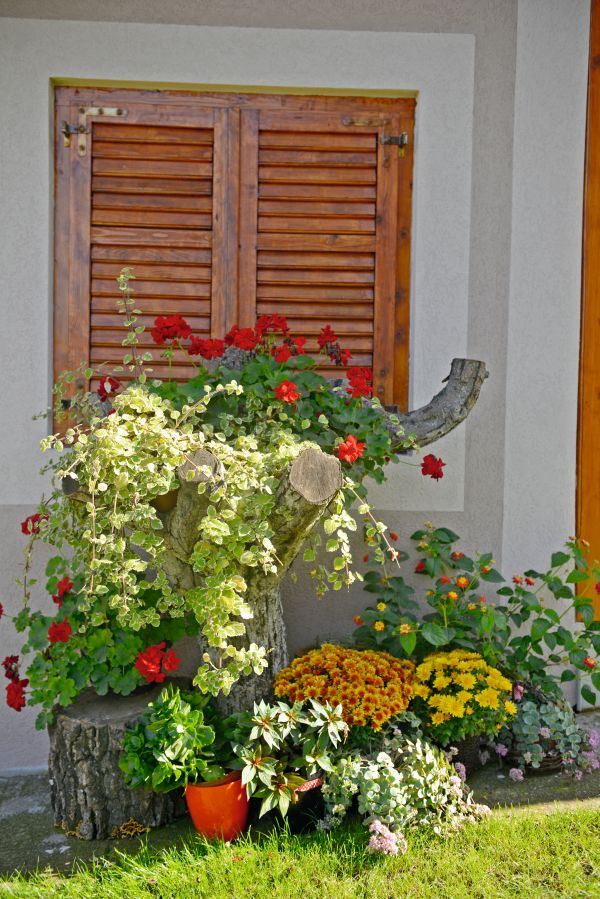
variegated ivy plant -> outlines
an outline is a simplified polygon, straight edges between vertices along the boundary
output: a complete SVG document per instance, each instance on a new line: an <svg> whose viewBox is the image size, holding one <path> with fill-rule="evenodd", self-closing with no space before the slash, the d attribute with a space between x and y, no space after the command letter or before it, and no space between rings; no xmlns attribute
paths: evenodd
<svg viewBox="0 0 600 899"><path fill-rule="evenodd" d="M44 659L43 676L36 679L35 700L51 709L54 699L66 704L90 682L83 660L96 628L111 628L139 634L155 627L159 640L162 623L167 619L193 622L208 648L194 682L204 693L227 693L242 675L263 671L268 647L252 644L244 649L235 643L254 611L246 599L248 569L275 572L279 565L270 521L280 478L302 449L311 444L339 457L344 471L343 485L321 519L332 566L313 565L318 594L350 584L359 576L353 566L349 534L358 528L353 508L356 502L369 539L378 545L377 553L396 555L385 537L385 525L375 520L365 499L364 477L384 480L384 465L396 456L381 408L372 395L370 371L348 367L346 384L335 387L316 370L320 362L305 354L302 338L291 338L285 320L278 316L262 317L254 329L232 328L225 341L198 339L181 316L157 317L151 335L170 365L176 350L184 350L198 372L185 383L154 380L148 365L152 356L140 350L139 310L134 308L129 270L118 277L127 332L123 368L128 385L104 373L84 368L61 379L55 391L60 412L65 389L79 376L100 378L97 393L81 393L70 401L70 415L78 418L77 424L42 441L42 449L52 452L53 495L39 506L39 517L26 530L31 536L57 547L68 561L62 566L75 585L55 617L59 639L25 644ZM165 536L153 500L179 487L177 471L199 449L209 450L222 466L225 476L216 482L198 483L198 492L210 491L189 560L193 569L193 584L175 586L165 566ZM318 337L321 353L345 367L350 359L329 327ZM153 670L165 675L159 662L162 643L138 653L136 668L150 682ZM29 583L24 579L24 608L18 619L22 631L37 620L30 608ZM64 664L74 624L81 670L72 651L67 675ZM14 664L10 669L19 691L19 706L27 684ZM315 532L303 556L314 561L320 538ZM76 494L67 498L62 487L67 479L76 477ZM124 681L122 692L129 692L140 677ZM233 368L231 356L242 355L242 364ZM113 688L119 690L119 680L108 678Z"/></svg>

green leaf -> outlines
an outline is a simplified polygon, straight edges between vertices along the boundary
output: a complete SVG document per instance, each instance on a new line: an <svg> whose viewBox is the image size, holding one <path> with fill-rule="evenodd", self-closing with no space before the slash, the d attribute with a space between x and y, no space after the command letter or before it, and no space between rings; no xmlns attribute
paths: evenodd
<svg viewBox="0 0 600 899"><path fill-rule="evenodd" d="M586 685L581 685L581 694L584 700L590 704L595 706L596 702L596 692Z"/></svg>
<svg viewBox="0 0 600 899"><path fill-rule="evenodd" d="M565 564L569 562L571 557L563 551L559 551L552 554L551 561L551 567L553 568L560 567Z"/></svg>
<svg viewBox="0 0 600 899"><path fill-rule="evenodd" d="M408 658L413 654L416 644L416 634L413 632L406 634L399 634L399 640L402 647Z"/></svg>
<svg viewBox="0 0 600 899"><path fill-rule="evenodd" d="M422 628L421 633L424 639L431 644L435 646L441 646L447 644L455 633L447 628L432 622L425 622Z"/></svg>

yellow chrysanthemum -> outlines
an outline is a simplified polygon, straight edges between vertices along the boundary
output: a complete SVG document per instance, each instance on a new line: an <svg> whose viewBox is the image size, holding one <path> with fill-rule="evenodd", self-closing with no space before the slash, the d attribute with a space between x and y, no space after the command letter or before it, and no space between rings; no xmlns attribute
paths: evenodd
<svg viewBox="0 0 600 899"><path fill-rule="evenodd" d="M491 688L486 688L475 695L475 699L481 707L495 709L499 708L499 692Z"/></svg>
<svg viewBox="0 0 600 899"><path fill-rule="evenodd" d="M511 715L517 715L517 707L515 703L510 700L504 702L504 707L507 713Z"/></svg>
<svg viewBox="0 0 600 899"><path fill-rule="evenodd" d="M451 678L443 674L438 673L434 681L433 685L436 690L441 690L448 686L451 682Z"/></svg>
<svg viewBox="0 0 600 899"><path fill-rule="evenodd" d="M473 688L476 683L476 679L473 675L469 673L464 672L462 673L454 674L453 679L456 683L464 689L469 690Z"/></svg>

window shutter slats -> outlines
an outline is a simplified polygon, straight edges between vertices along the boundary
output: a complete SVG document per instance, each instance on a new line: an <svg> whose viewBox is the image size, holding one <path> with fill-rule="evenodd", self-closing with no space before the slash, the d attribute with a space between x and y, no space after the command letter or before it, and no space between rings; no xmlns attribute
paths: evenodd
<svg viewBox="0 0 600 899"><path fill-rule="evenodd" d="M141 351L153 349L149 331L157 315L183 314L196 334L207 337L211 333L214 304L212 251L215 234L215 172L220 164L214 160L215 129L133 124L93 123L91 147L91 201L90 362L94 367L107 362L109 369L120 364L124 353L122 316L117 313L116 302L119 295L115 277L122 266L133 267L135 275L134 287L136 303L143 312L138 323L147 327L139 342ZM191 376L193 369L181 353L175 353L170 376L181 377ZM152 367L157 376L167 375L169 369L160 360Z"/></svg>
<svg viewBox="0 0 600 899"><path fill-rule="evenodd" d="M307 112L295 114L254 110L247 126L247 142L242 144L247 173L240 205L242 226L240 268L245 272L246 286L239 305L246 324L252 324L258 315L279 313L286 316L293 334L307 338L307 351L317 352L317 338L323 326L330 324L344 347L352 351L352 364L374 367L378 393L389 402L392 398L394 326L395 282L394 247L397 221L398 153L383 147L379 139L387 128L397 126L399 120L386 116L375 117L369 127L347 127L342 116ZM329 361L322 366L325 371L336 371ZM381 313L375 312L381 298Z"/></svg>

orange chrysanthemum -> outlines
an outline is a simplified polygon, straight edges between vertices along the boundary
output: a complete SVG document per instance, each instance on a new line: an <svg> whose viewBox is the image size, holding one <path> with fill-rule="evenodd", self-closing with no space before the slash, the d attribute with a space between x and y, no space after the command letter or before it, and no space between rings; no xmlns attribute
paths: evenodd
<svg viewBox="0 0 600 899"><path fill-rule="evenodd" d="M388 720L406 709L411 698L414 666L409 660L399 660L384 652L356 650L330 644L325 644L292 661L291 665L279 672L274 679L274 692L279 697L287 697L291 702L307 695L320 701L342 706L344 717L350 725L368 725L374 730L379 730Z"/></svg>

